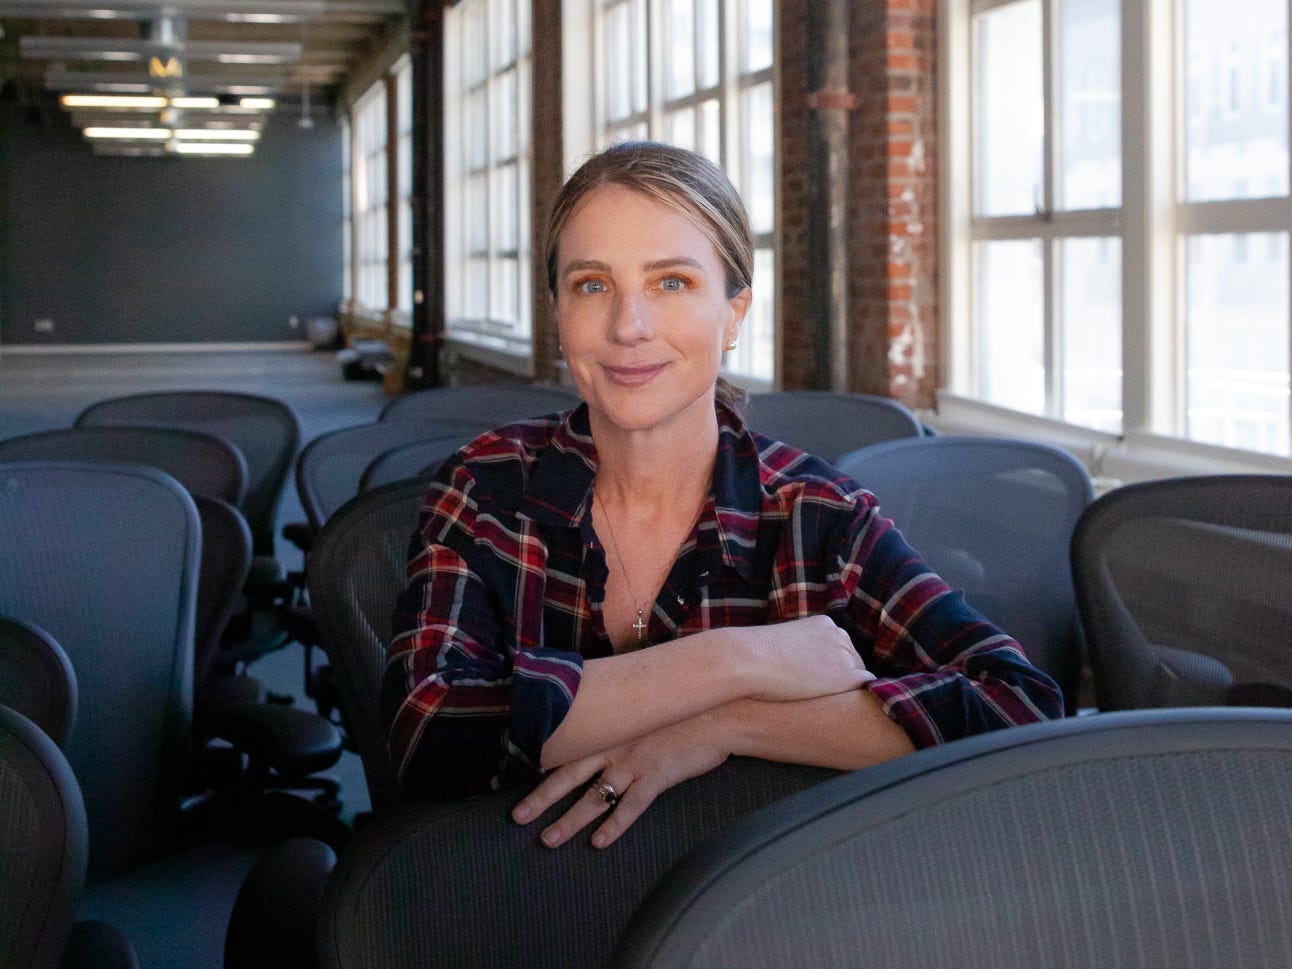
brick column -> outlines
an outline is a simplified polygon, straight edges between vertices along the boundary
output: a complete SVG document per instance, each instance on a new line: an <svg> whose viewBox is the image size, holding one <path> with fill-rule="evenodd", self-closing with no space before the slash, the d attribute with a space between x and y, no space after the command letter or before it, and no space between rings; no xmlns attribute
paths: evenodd
<svg viewBox="0 0 1292 969"><path fill-rule="evenodd" d="M877 0L855 4L852 11L850 88L857 101L850 128L849 281L850 389L894 397L914 406L928 405L938 382L937 247L936 41L934 0ZM806 227L815 215L806 208L807 122L808 64L820 54L810 50L806 20L813 15L813 0L780 0L780 50L781 79L780 146L782 260L782 385L788 389L821 385L811 371L809 293L825 279L807 257Z"/></svg>

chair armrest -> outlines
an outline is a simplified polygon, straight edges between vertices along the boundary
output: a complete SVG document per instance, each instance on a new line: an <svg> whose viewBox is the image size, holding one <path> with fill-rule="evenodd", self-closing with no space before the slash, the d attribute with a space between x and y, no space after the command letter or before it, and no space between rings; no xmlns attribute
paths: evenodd
<svg viewBox="0 0 1292 969"><path fill-rule="evenodd" d="M342 737L334 725L315 713L284 705L235 700L214 713L211 722L212 733L248 754L253 760L270 767L285 777L303 777L331 767L339 760L343 745Z"/></svg>

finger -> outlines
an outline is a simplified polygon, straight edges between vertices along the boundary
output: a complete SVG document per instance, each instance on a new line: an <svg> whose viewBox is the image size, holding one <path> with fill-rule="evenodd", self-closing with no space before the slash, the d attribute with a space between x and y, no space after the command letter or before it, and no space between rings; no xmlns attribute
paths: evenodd
<svg viewBox="0 0 1292 969"><path fill-rule="evenodd" d="M590 823L610 810L611 806L594 787L589 787L582 797L578 798L568 810L542 833L541 840L549 847L559 847ZM621 783L605 780L618 791L623 791L628 785L627 780Z"/></svg>
<svg viewBox="0 0 1292 969"><path fill-rule="evenodd" d="M653 802L660 792L642 780L638 780L623 796L605 821L592 836L592 845L599 849L609 847L636 821Z"/></svg>
<svg viewBox="0 0 1292 969"><path fill-rule="evenodd" d="M603 757L595 756L571 762L553 771L512 809L512 817L518 823L524 824L539 816L573 790L590 780L604 765Z"/></svg>

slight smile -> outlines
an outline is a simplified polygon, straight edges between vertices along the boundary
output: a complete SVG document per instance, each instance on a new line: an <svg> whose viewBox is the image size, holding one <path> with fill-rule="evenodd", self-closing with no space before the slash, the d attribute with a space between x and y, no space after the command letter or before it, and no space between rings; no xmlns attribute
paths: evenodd
<svg viewBox="0 0 1292 969"><path fill-rule="evenodd" d="M629 387L640 387L646 385L665 369L665 363L646 366L628 367L602 366L611 382L620 386Z"/></svg>

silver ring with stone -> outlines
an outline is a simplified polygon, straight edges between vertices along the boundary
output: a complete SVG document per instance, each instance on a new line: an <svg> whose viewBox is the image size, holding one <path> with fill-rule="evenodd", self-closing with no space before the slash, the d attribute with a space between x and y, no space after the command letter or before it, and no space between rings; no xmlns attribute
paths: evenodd
<svg viewBox="0 0 1292 969"><path fill-rule="evenodd" d="M619 794L613 786L604 780L599 778L595 782L591 789L596 792L604 803L612 807L618 803L619 799Z"/></svg>

